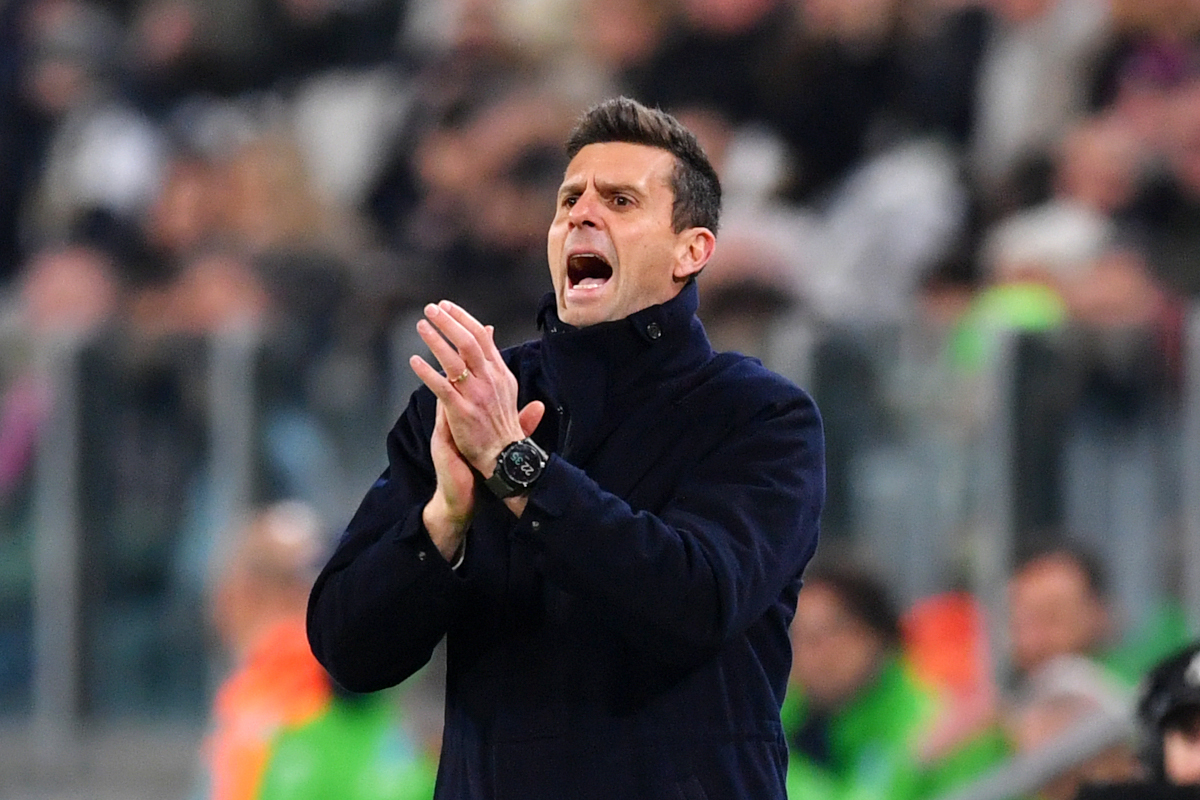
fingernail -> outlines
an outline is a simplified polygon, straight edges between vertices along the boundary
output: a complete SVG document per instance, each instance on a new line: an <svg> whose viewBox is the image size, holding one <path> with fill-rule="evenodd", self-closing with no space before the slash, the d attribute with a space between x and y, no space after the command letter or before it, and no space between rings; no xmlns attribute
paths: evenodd
<svg viewBox="0 0 1200 800"><path fill-rule="evenodd" d="M426 314L431 315L435 315L440 312L441 309L436 305L431 303L426 306L425 309Z"/></svg>
<svg viewBox="0 0 1200 800"><path fill-rule="evenodd" d="M443 300L439 304L442 308L448 311L452 309L454 305L451 301Z"/></svg>

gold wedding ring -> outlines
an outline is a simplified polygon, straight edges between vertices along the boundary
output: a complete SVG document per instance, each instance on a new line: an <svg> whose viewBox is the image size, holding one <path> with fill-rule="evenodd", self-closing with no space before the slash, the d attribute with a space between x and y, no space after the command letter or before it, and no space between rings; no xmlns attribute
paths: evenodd
<svg viewBox="0 0 1200 800"><path fill-rule="evenodd" d="M454 384L457 384L467 379L470 375L469 369L465 368L464 369L461 374L449 381Z"/></svg>

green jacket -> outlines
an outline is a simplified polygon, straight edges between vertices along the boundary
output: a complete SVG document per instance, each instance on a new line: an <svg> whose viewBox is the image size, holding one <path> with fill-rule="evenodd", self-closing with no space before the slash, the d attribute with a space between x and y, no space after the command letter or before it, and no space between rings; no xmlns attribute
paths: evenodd
<svg viewBox="0 0 1200 800"><path fill-rule="evenodd" d="M828 721L829 763L817 764L790 744L808 719L807 705L798 691L789 692L782 710L782 719L789 741L788 794L794 800L924 800L964 784L1004 760L1009 751L1002 737L994 730L981 735L934 764L922 761L918 752L923 737L929 732L940 706L936 694L917 683L898 656L887 659L875 681Z"/></svg>
<svg viewBox="0 0 1200 800"><path fill-rule="evenodd" d="M417 744L400 723L396 700L391 692L351 698L335 697L326 712L304 725L284 730L275 740L258 796L260 800L427 800L432 797L436 767L433 759L421 753Z"/></svg>

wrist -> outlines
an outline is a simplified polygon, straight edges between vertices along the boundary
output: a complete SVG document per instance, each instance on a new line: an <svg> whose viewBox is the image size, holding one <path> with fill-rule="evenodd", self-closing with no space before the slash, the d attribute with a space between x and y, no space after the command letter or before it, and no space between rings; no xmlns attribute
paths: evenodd
<svg viewBox="0 0 1200 800"><path fill-rule="evenodd" d="M431 539L441 555L449 562L453 559L461 547L471 520L472 514L455 514L440 493L435 492L422 511L422 522Z"/></svg>

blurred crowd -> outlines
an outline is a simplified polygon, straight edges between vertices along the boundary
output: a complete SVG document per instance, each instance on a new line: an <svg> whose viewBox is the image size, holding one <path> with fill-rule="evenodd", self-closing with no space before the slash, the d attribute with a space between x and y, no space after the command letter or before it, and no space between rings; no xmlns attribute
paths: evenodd
<svg viewBox="0 0 1200 800"><path fill-rule="evenodd" d="M1172 794L1138 794L1175 786L1200 786L1200 650L1182 620L1161 618L1154 631L1129 627L1111 596L1107 572L1095 555L1070 538L1049 538L1021 555L1007 583L1007 612L999 639L989 628L987 614L969 592L953 590L926 597L906 608L897 604L878 575L853 564L819 564L806 578L792 627L794 662L783 718L790 744L789 793L791 797L848 800L852 798L942 798L969 789L967 797L1069 800L1079 797L1176 797Z"/></svg>
<svg viewBox="0 0 1200 800"><path fill-rule="evenodd" d="M773 321L800 317L827 331L916 319L938 333L948 363L970 375L988 361L993 329L1045 331L1085 326L1103 338L1109 400L1137 398L1120 382L1128 372L1168 384L1177 379L1185 308L1200 292L1200 0L0 0L0 330L153 342L242 330L265 330L285 353L263 369L272 413L261 421L269 497L301 496L334 522L349 512L329 491L328 448L305 415L317 407L349 424L387 395L396 330L425 302L448 296L494 326L501 345L532 336L536 301L549 287L544 246L570 125L590 103L620 93L671 111L698 133L721 176L727 197L718 253L701 278L701 316L718 345L754 353L767 347ZM845 570L813 575L800 599L795 686L786 710L797 797L911 798L932 796L1056 735L1082 713L1128 705L1134 680L1179 632L1130 654L1118 648L1096 572L1080 554L1044 553L1013 575L1011 659L1018 682L990 673L995 654L973 598L953 593L898 610L871 576ZM145 564L178 561L149 530L167 518L197 521L204 493L178 471L204 448L189 411L198 389L163 366L128 381L121 360L97 364L125 394L83 410L88 429L109 431L84 487L137 501L96 514L115 544L89 591L109 599L156 591ZM830 532L843 532L844 448L873 425L851 351L814 376L830 434ZM10 384L0 400L0 489L8 497L47 399L34 380ZM289 722L323 720L284 752L329 750L320 738L346 721L327 710L353 708L364 732L389 714L314 680L312 707ZM1087 778L1128 778L1136 754L1116 749L1097 761ZM1024 453L1034 460L1061 425L1046 416ZM129 640L106 634L93 644L119 660ZM114 630L124 630L137 609L110 602ZM157 634L196 614L186 601ZM1073 797L1077 779L1042 796Z"/></svg>
<svg viewBox="0 0 1200 800"><path fill-rule="evenodd" d="M787 793L798 800L939 800L967 790L982 800L1075 800L1104 789L1125 800L1175 795L1138 795L1132 787L1200 786L1200 648L1177 607L1152 630L1130 628L1112 599L1106 569L1092 553L1070 538L1053 538L1022 554L1009 579L1001 647L985 610L971 592L953 588L902 607L878 574L853 562L819 557L807 573L792 624L793 664L781 717L789 751ZM356 696L333 684L310 653L303 628L307 595L328 543L318 517L304 504L289 500L258 509L246 519L213 564L210 618L230 663L212 709L195 797L219 800L343 797L376 800L426 800L431 797L440 743L437 660L401 690Z"/></svg>
<svg viewBox="0 0 1200 800"><path fill-rule="evenodd" d="M203 331L244 318L318 330L320 343L362 348L407 304L452 294L512 340L529 333L531 306L547 286L541 253L549 199L563 164L559 141L581 107L620 92L671 110L699 131L728 188L727 220L719 259L705 280L715 323L749 309L764 315L797 306L829 323L927 313L933 318L1048 326L1071 320L1107 326L1170 322L1172 302L1200 289L1194 267L1200 182L1200 98L1196 44L1200 11L1192 0L668 0L220 0L8 0L0 10L0 278L23 325L85 327L116 317L137 329Z"/></svg>
<svg viewBox="0 0 1200 800"><path fill-rule="evenodd" d="M0 331L112 331L152 341L233 329L265 329L286 348L273 374L273 390L348 419L361 401L404 383L408 372L385 359L415 309L432 298L451 297L494 325L501 345L532 336L536 301L548 288L543 241L564 159L560 142L581 109L621 92L672 111L698 132L723 178L727 199L719 249L703 278L702 317L718 346L757 354L785 373L794 354L771 337L787 321L836 332L917 319L943 341L947 363L969 375L988 362L995 329L1054 331L1082 325L1108 338L1102 353L1084 353L1124 391L1129 380L1177 381L1184 306L1200 288L1200 81L1197 64L1200 3L1190 0L257 0L6 0L0 15ZM862 406L873 390L854 340L809 382L831 426L829 529L842 532L848 444L887 423ZM277 473L294 472L297 436L278 435ZM1056 420L1039 433L1049 442L1061 427ZM271 430L297 430L294 414ZM289 474L278 480L313 483L312 476Z"/></svg>

